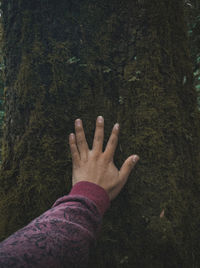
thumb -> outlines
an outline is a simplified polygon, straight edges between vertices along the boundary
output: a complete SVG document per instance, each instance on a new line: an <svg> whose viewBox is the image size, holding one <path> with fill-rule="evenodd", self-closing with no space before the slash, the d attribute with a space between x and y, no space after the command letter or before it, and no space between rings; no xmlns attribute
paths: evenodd
<svg viewBox="0 0 200 268"><path fill-rule="evenodd" d="M123 164L119 172L119 176L121 181L125 184L132 169L135 165L139 159L139 156L137 155L133 155L129 157L128 157Z"/></svg>

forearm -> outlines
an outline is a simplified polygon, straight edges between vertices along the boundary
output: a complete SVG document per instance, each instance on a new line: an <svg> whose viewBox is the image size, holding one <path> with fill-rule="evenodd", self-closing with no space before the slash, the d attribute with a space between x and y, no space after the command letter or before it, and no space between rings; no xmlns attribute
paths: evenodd
<svg viewBox="0 0 200 268"><path fill-rule="evenodd" d="M70 194L59 199L55 203L52 208L34 220L28 225L15 233L0 244L0 267L46 267L48 264L48 267L83 267L87 265L89 250L94 241L99 230L103 214L109 205L109 200L104 190L98 186L87 182L82 182L74 186Z"/></svg>

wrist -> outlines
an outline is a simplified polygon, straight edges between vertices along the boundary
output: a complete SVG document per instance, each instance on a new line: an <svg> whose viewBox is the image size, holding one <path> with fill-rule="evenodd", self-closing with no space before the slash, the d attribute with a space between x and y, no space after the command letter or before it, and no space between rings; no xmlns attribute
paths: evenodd
<svg viewBox="0 0 200 268"><path fill-rule="evenodd" d="M89 199L94 202L101 215L103 216L103 215L109 207L110 205L110 199L106 191L100 186L92 182L85 181L81 181L74 184L74 185L69 194L70 196L74 195L78 195L83 196Z"/></svg>

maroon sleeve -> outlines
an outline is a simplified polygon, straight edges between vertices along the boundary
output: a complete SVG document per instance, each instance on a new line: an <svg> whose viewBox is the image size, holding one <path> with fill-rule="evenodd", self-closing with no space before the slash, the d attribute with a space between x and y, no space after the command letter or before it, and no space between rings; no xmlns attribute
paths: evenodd
<svg viewBox="0 0 200 268"><path fill-rule="evenodd" d="M31 222L23 228L19 230L2 242L0 244L0 268L19 267L46 267L50 268L75 267L87 267L90 247L92 246L99 231L103 215L110 205L109 197L103 188L93 183L83 181L76 184L68 195L60 198L55 202L52 208Z"/></svg>

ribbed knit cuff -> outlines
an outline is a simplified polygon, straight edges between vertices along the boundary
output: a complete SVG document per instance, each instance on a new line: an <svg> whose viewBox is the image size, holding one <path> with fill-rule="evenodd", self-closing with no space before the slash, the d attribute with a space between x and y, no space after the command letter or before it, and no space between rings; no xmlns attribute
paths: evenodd
<svg viewBox="0 0 200 268"><path fill-rule="evenodd" d="M81 181L77 183L76 183L71 190L68 196L77 195L83 196L86 197L91 200L95 203L98 209L102 216L109 207L110 205L110 200L108 195L104 189L100 186L94 183L93 183L86 181Z"/></svg>

